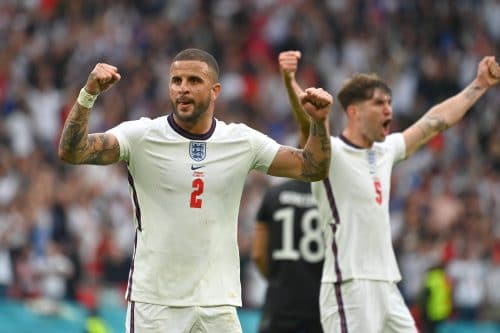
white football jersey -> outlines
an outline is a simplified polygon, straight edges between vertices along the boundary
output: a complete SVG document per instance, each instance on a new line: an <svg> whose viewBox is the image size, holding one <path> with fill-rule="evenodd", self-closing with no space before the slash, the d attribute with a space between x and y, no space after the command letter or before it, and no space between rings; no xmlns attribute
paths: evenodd
<svg viewBox="0 0 500 333"><path fill-rule="evenodd" d="M171 115L152 119L144 118L123 123L108 131L118 138L120 149L120 159L128 164L130 188L135 210L136 238L134 256L130 271L127 300L171 306L199 306L228 305L241 306L241 295L238 246L237 241L237 222L241 196L248 173L253 169L266 172L280 147L274 140L242 124L227 124L214 118L212 128L205 135L194 135L186 132L175 123Z"/></svg>
<svg viewBox="0 0 500 333"><path fill-rule="evenodd" d="M389 211L389 199L392 169L394 164L405 157L405 143L401 133L389 135L384 142L377 142L369 149L362 149L351 144L343 137L331 137L332 150L329 177L323 181L312 183L312 191L318 205L326 239L325 263L323 269L322 282L334 282L352 279L362 279L392 281L399 281L401 277L397 264L392 244Z"/></svg>

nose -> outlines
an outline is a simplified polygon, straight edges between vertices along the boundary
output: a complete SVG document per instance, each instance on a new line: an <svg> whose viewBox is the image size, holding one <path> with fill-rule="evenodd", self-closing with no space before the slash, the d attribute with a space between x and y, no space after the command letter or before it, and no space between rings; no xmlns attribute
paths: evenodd
<svg viewBox="0 0 500 333"><path fill-rule="evenodd" d="M383 114L386 116L391 116L392 114L392 105L388 103L386 105L385 103L383 110Z"/></svg>
<svg viewBox="0 0 500 333"><path fill-rule="evenodd" d="M179 87L181 92L186 92L188 91L188 87L187 80L184 79L180 82Z"/></svg>

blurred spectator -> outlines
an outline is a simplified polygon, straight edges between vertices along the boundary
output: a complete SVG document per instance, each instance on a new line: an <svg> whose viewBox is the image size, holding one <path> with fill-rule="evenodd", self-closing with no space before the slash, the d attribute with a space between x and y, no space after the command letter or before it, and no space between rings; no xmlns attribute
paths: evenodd
<svg viewBox="0 0 500 333"><path fill-rule="evenodd" d="M447 273L451 278L453 286L453 302L456 313L459 319L466 320L477 321L481 305L485 301L486 292L484 283L486 275L486 265L481 259L481 254L476 251L472 243L472 240L465 237L458 250L457 257L450 260L446 269Z"/></svg>
<svg viewBox="0 0 500 333"><path fill-rule="evenodd" d="M0 231L0 299L6 297L8 292L8 288L12 285L14 276L13 267L10 250L6 241L8 235L2 231Z"/></svg>
<svg viewBox="0 0 500 333"><path fill-rule="evenodd" d="M20 248L15 261L15 276L16 278L14 288L13 296L23 299L32 299L40 296L40 289L37 281L36 270L36 266L31 246L27 245L21 248Z"/></svg>
<svg viewBox="0 0 500 333"><path fill-rule="evenodd" d="M85 332L83 333L108 333L112 331L107 326L105 322L99 314L97 310L93 309L89 314L86 320L85 325Z"/></svg>
<svg viewBox="0 0 500 333"><path fill-rule="evenodd" d="M486 54L500 54L500 4L498 0L464 1L393 0L365 1L242 0L130 1L125 0L19 1L6 0L0 2L0 246L4 260L0 270L8 297L28 298L39 295L41 289L35 278L35 263L49 242L56 241L73 264L75 274L68 280L67 293L79 296L87 285L102 284L107 275L99 271L99 244L106 243L110 233L116 246L108 255L111 262L125 266L133 250L132 207L128 195L126 170L119 165L94 171L66 167L53 158L61 124L85 79L80 73L88 73L96 60L114 63L126 79L96 103L91 119L92 131L104 131L124 120L164 114L170 106L165 78L172 55L186 47L206 48L220 60L224 95L220 96L218 115L222 120L244 122L280 140L296 133L275 60L279 51L286 49L302 50L300 81L325 86L335 95L344 80L354 72L371 71L389 79L395 95L393 125L402 128L417 119L428 106L456 92L473 78L478 60ZM498 264L493 243L500 235L500 95L496 91L486 95L461 123L394 170L392 204L395 225L393 237L403 277L402 291L409 303L414 302L423 283L425 270L443 258L459 282L471 271L483 271L472 281L482 281L479 286L454 290L454 295L476 291L473 309L482 309L488 319L498 314L497 279ZM250 176L244 196L239 223L244 294L250 306L259 306L259 300L250 289L252 274L247 274L248 248L258 203L273 179ZM466 242L481 245L472 261L457 257L464 237L471 233L475 238ZM343 125L344 116L336 102L332 116L332 130L335 135ZM7 268L9 255L12 262L12 280ZM68 177L69 172L83 173L85 177ZM487 264L482 258L492 258Z"/></svg>
<svg viewBox="0 0 500 333"><path fill-rule="evenodd" d="M27 91L25 98L31 117L33 121L34 131L36 138L42 141L42 145L47 147L47 154L53 154L53 149L59 126L59 114L62 103L61 91L55 87L55 78L54 67L51 66L47 59L40 59L39 63L33 64L33 69L29 72L34 72L35 75L33 85Z"/></svg>
<svg viewBox="0 0 500 333"><path fill-rule="evenodd" d="M128 280L129 270L131 262L130 258L118 245L113 236L113 230L111 226L104 226L102 229L102 238L97 250L97 256L101 266L102 266L102 280L105 286L118 286L125 288Z"/></svg>
<svg viewBox="0 0 500 333"><path fill-rule="evenodd" d="M486 278L485 283L486 297L483 316L482 314L483 319L495 322L500 322L500 288L498 288L498 281L500 281L500 239L496 239L493 250L490 260L488 264Z"/></svg>
<svg viewBox="0 0 500 333"><path fill-rule="evenodd" d="M434 333L438 332L440 324L449 318L452 313L452 285L450 280L448 277L443 265L438 265L430 268L426 273L424 277L425 282L422 294L421 307L423 332L428 333Z"/></svg>
<svg viewBox="0 0 500 333"><path fill-rule="evenodd" d="M39 281L41 297L56 301L62 301L66 296L67 291L66 289L67 281L74 273L74 268L70 259L65 256L58 243L48 242L45 251L45 255L36 259L34 264L35 270L35 275Z"/></svg>

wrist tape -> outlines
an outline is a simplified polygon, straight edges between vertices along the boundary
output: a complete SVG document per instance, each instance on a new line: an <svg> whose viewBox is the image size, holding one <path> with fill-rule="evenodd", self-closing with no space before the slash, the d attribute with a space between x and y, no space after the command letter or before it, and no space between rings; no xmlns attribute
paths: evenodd
<svg viewBox="0 0 500 333"><path fill-rule="evenodd" d="M99 95L94 95L90 94L83 88L82 88L78 96L77 101L78 104L86 108L90 109L93 107L94 103L98 96Z"/></svg>

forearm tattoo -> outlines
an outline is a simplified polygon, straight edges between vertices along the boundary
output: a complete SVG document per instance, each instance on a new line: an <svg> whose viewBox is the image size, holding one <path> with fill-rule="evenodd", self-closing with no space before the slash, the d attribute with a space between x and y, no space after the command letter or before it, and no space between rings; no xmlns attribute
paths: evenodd
<svg viewBox="0 0 500 333"><path fill-rule="evenodd" d="M89 110L84 109L75 103L64 125L60 141L60 149L66 152L74 153L81 150L85 147L87 139L88 123L89 114Z"/></svg>
<svg viewBox="0 0 500 333"><path fill-rule="evenodd" d="M304 162L302 170L301 177L306 181L316 181L322 178L328 169L328 165L329 161L328 159L318 160L315 159L313 154L304 149L302 152L302 158Z"/></svg>
<svg viewBox="0 0 500 333"><path fill-rule="evenodd" d="M89 111L75 103L65 123L62 133L59 146L60 151L64 152L65 158L68 162L80 164L108 164L113 162L118 158L119 152L119 147L116 140L111 140L107 134L101 133L88 135L88 125Z"/></svg>
<svg viewBox="0 0 500 333"><path fill-rule="evenodd" d="M323 124L311 123L310 136L315 137L320 141L320 149L323 154L328 157L320 160L317 160L312 152L305 149L302 152L303 165L302 172L301 176L307 181L314 181L322 178L326 173L328 169L329 163L329 153L331 149L330 144L330 139L326 128Z"/></svg>
<svg viewBox="0 0 500 333"><path fill-rule="evenodd" d="M480 97L482 88L480 86L473 84L466 88L465 92L464 94L467 99L474 101Z"/></svg>
<svg viewBox="0 0 500 333"><path fill-rule="evenodd" d="M323 125L320 126L315 123L311 123L311 127L310 131L312 137L313 136L319 137L321 144L321 149L323 152L327 152L331 150L330 143L330 138L327 131L325 126Z"/></svg>
<svg viewBox="0 0 500 333"><path fill-rule="evenodd" d="M438 133L443 131L450 127L445 121L442 117L433 115L424 115L424 116L417 124L417 125L421 132L421 137L419 141L423 144L433 136Z"/></svg>

